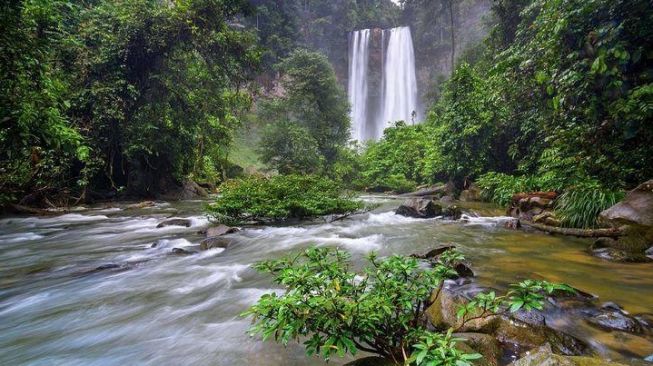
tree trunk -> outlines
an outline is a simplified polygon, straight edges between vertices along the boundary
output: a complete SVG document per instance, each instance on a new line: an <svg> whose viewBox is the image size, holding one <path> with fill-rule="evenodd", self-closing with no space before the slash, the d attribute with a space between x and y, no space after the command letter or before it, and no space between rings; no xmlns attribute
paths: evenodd
<svg viewBox="0 0 653 366"><path fill-rule="evenodd" d="M622 230L617 228L584 229L570 228L564 228L529 222L521 219L521 224L532 228L550 233L557 234L580 237L592 238L605 237L618 237L624 235Z"/></svg>

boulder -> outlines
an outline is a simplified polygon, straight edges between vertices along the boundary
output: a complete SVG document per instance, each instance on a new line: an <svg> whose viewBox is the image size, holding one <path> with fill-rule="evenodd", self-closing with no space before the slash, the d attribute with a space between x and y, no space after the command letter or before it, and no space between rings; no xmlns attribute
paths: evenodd
<svg viewBox="0 0 653 366"><path fill-rule="evenodd" d="M396 214L409 217L420 218L430 218L438 216L442 213L442 207L430 199L418 198L413 198L405 201L395 212Z"/></svg>
<svg viewBox="0 0 653 366"><path fill-rule="evenodd" d="M191 227L192 223L190 219L180 218L176 218L178 219L169 219L162 222L157 225L157 228L161 228L169 226L176 226Z"/></svg>
<svg viewBox="0 0 653 366"><path fill-rule="evenodd" d="M205 234L207 238L219 236L234 233L240 230L239 228L231 227L221 224L219 225L210 227L206 230L206 234Z"/></svg>
<svg viewBox="0 0 653 366"><path fill-rule="evenodd" d="M514 344L523 350L541 346L547 343L552 344L556 352L568 355L586 354L589 350L586 344L575 338L562 332L557 331L547 326L543 316L537 313L529 314L493 315L469 321L463 324L463 320L458 318L456 314L459 307L467 302L477 293L487 290L472 285L452 286L452 281L447 281L439 294L435 293L431 296L432 303L426 311L427 318L436 329L443 330L453 328L460 332L471 332L492 335L500 342Z"/></svg>
<svg viewBox="0 0 653 366"><path fill-rule="evenodd" d="M462 209L456 205L452 205L447 207L443 209L442 214L442 216L446 219L453 220L457 220L461 218L462 214Z"/></svg>
<svg viewBox="0 0 653 366"><path fill-rule="evenodd" d="M449 250L457 248L453 245L442 245L430 250L426 253L421 255L416 254L412 254L411 257L422 259L434 259L441 255L443 253Z"/></svg>
<svg viewBox="0 0 653 366"><path fill-rule="evenodd" d="M537 349L527 353L526 355L510 364L510 366L626 366L624 365L592 357L580 357L576 356L572 357L555 354L549 344L545 344Z"/></svg>
<svg viewBox="0 0 653 366"><path fill-rule="evenodd" d="M635 318L628 315L620 309L602 307L598 313L586 319L593 326L606 330L617 330L632 333L641 333L643 330L643 324Z"/></svg>
<svg viewBox="0 0 653 366"><path fill-rule="evenodd" d="M482 201L481 193L481 189L473 183L472 182L469 187L461 192L460 196L460 200L465 202Z"/></svg>
<svg viewBox="0 0 653 366"><path fill-rule="evenodd" d="M559 226L559 222L554 217L550 210L552 209L554 200L557 195L555 192L530 192L526 193L520 193L513 195L510 206L507 210L507 215L523 220L536 222L534 221L538 220L548 225Z"/></svg>
<svg viewBox="0 0 653 366"><path fill-rule="evenodd" d="M231 243L232 240L227 238L221 237L211 237L205 239L201 241L200 245L200 249L202 250L206 250L218 248L222 248L226 249Z"/></svg>
<svg viewBox="0 0 653 366"><path fill-rule="evenodd" d="M628 192L622 201L600 213L599 218L600 222L615 228L622 228L625 234L618 240L626 250L642 252L653 245L653 179L641 184L634 189Z"/></svg>
<svg viewBox="0 0 653 366"><path fill-rule="evenodd" d="M481 354L483 357L482 361L486 365L493 366L497 366L502 355L502 351L498 341L493 336L480 333L455 333L452 335L456 338L460 338L464 340L463 342L475 352Z"/></svg>

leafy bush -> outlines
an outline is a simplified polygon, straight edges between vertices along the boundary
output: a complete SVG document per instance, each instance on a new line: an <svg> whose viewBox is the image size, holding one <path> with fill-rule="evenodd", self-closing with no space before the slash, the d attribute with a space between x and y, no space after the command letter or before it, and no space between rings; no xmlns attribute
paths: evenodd
<svg viewBox="0 0 653 366"><path fill-rule="evenodd" d="M377 142L368 142L366 148L361 157L361 171L358 185L371 191L384 191L391 190L397 192L405 192L413 190L418 183L426 183L430 181L430 177L425 172L424 162L427 149L430 143L426 125L409 126L400 121L392 127L386 128L382 139Z"/></svg>
<svg viewBox="0 0 653 366"><path fill-rule="evenodd" d="M368 265L360 272L352 271L349 254L337 249L311 248L294 256L261 262L255 265L256 270L274 275L276 282L287 289L283 296L272 293L264 295L242 316L253 316L254 324L249 331L253 335L262 335L263 339L271 338L285 345L292 340L305 339L304 343L308 355L319 355L327 360L334 355L343 356L347 353L355 355L359 350L379 355L398 364L458 366L470 365L470 361L482 357L477 354L465 354L454 347L459 340L451 336L458 329L450 329L443 333L428 332L424 313L430 304L429 299L433 291L440 291L444 279L457 276L452 267L464 257L455 250L444 252L432 269L426 269L414 258L395 255L381 260L373 253L368 256ZM496 296L493 292L479 295L457 312L464 323L470 319L523 309L541 309L544 292L572 290L567 286L551 284L544 281L525 281L515 286L504 296Z"/></svg>
<svg viewBox="0 0 653 366"><path fill-rule="evenodd" d="M481 189L483 197L488 200L504 206L508 205L511 201L512 197L515 193L533 191L539 188L534 177L530 176L516 176L500 173L490 172L480 176L476 182Z"/></svg>
<svg viewBox="0 0 653 366"><path fill-rule="evenodd" d="M253 221L264 221L269 220L278 221L290 218L305 218L323 215L352 212L361 208L362 203L344 195L338 184L331 180L315 176L281 175L270 178L250 177L229 181L220 186L221 195L214 204L208 206L209 214L222 223L231 224Z"/></svg>
<svg viewBox="0 0 653 366"><path fill-rule="evenodd" d="M566 191L560 196L556 202L556 212L563 226L579 228L594 228L598 226L597 219L600 212L612 206L624 198L624 193L620 191L607 190L601 187L597 184L587 184L572 188Z"/></svg>

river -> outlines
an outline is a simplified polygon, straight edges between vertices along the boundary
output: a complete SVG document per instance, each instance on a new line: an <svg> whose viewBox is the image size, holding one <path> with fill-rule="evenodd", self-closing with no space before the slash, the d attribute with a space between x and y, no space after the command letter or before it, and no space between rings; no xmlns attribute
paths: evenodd
<svg viewBox="0 0 653 366"><path fill-rule="evenodd" d="M411 219L395 215L392 211L400 202L387 196L362 196L365 200L381 204L372 212L334 222L272 227L250 227L231 235L235 242L227 249L214 249L187 256L173 255L172 248L196 250L203 237L199 231L210 223L201 213L206 202L190 201L173 203L159 202L153 207L132 210L122 203L111 207L90 207L55 217L7 217L0 221L0 365L259 365L263 366L324 365L319 359L306 357L301 346L293 344L286 348L246 336L249 320L238 317L240 313L273 287L269 278L250 269L250 265L259 260L277 257L312 245L339 246L352 252L354 261L361 261L366 253L375 249L380 255L421 253L434 246L453 243L469 258L481 284L499 288L528 277L563 282L598 296L599 302L614 301L632 313L653 313L653 278L650 264L618 264L595 258L586 253L589 241L504 229L501 211L488 205L474 205L470 208L482 215L464 222ZM588 342L602 356L624 361L653 354L652 339L618 332L605 332L567 319L555 325ZM192 227L155 227L167 217L189 217ZM334 359L330 364L340 365L350 359Z"/></svg>

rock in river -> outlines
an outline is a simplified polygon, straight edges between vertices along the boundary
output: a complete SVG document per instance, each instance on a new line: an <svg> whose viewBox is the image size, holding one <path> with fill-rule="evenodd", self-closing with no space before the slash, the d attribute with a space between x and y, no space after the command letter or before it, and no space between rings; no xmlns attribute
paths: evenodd
<svg viewBox="0 0 653 366"><path fill-rule="evenodd" d="M162 222L157 225L157 228L161 228L169 226L176 226L191 227L192 223L190 219L176 218L178 219L172 219L166 220Z"/></svg>
<svg viewBox="0 0 653 366"><path fill-rule="evenodd" d="M200 249L203 250L213 249L218 248L222 248L226 249L231 243L231 239L222 237L211 237L203 240L200 244Z"/></svg>
<svg viewBox="0 0 653 366"><path fill-rule="evenodd" d="M216 226L210 227L206 230L206 236L207 238L219 236L236 232L240 230L240 229L234 227L230 227L222 224Z"/></svg>
<svg viewBox="0 0 653 366"><path fill-rule="evenodd" d="M396 214L409 217L420 218L430 218L438 216L442 213L442 207L435 202L434 200L422 198L413 198L405 201L395 212Z"/></svg>

